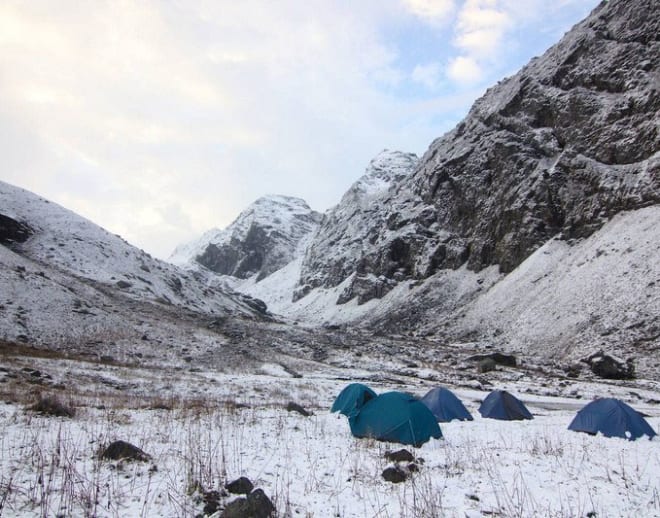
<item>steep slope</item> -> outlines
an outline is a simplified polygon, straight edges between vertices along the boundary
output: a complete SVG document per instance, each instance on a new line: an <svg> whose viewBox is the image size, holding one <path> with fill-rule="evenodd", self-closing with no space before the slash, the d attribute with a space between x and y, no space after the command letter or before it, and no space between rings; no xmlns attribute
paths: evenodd
<svg viewBox="0 0 660 518"><path fill-rule="evenodd" d="M278 270L290 262L298 255L301 242L315 230L321 218L320 214L310 209L305 200L284 196L267 196L257 200L238 216L236 220L223 230L213 229L207 232L199 239L189 244L178 247L169 259L172 263L187 267L200 265L216 273L246 279L255 276L260 280Z"/></svg>
<svg viewBox="0 0 660 518"><path fill-rule="evenodd" d="M454 318L447 335L466 337L475 336L488 337L491 343L506 344L533 356L560 359L578 359L597 349L615 351L623 357L636 357L641 370L656 366L656 352L660 342L660 205L619 214L588 238L572 245L561 239L550 240L511 273L476 300L462 309L462 318ZM437 317L431 319L433 329L438 329Z"/></svg>
<svg viewBox="0 0 660 518"><path fill-rule="evenodd" d="M0 182L0 334L0 338L12 341L20 340L35 344L49 344L56 348L71 343L105 341L144 336L145 329L157 323L160 315L199 315L208 319L229 316L263 318L264 303L239 294L221 290L215 278L202 272L191 273L154 258L72 212L22 189Z"/></svg>
<svg viewBox="0 0 660 518"><path fill-rule="evenodd" d="M301 295L314 286L331 286L352 273L360 282L360 289L349 288L341 298L342 303L356 296L360 303L381 296L403 279L424 280L445 269L455 269L464 265L476 272L496 264L502 273L510 272L542 245L557 234L568 240L588 237L619 212L660 203L659 109L660 9L653 0L614 0L602 3L594 12L541 57L533 60L516 75L500 82L477 101L465 119L452 131L433 142L412 174L393 185L377 218L368 212L361 213L362 245L360 258L339 269L332 255L319 253L303 267Z"/></svg>
<svg viewBox="0 0 660 518"><path fill-rule="evenodd" d="M365 250L374 245L374 229L389 225L387 218L389 206L392 201L391 186L406 178L417 164L418 158L415 154L384 150L371 161L362 177L357 180L344 195L339 204L326 213L319 229L306 252L302 263L299 285L293 300L302 298L311 290L318 287L329 288L336 286L355 273L350 285L339 298L338 303L346 302L359 293L364 300L383 294L388 290L388 284L371 283L362 283L360 276L363 272L362 261Z"/></svg>
<svg viewBox="0 0 660 518"><path fill-rule="evenodd" d="M353 307L354 314L361 316L358 321L387 333L400 333L405 328L443 343L469 343L506 349L531 359L565 363L582 358L599 349L614 351L625 357L635 357L640 373L657 372L656 352L660 341L660 205L617 214L589 237L571 242L559 238L551 239L508 274L501 274L495 265L474 273L466 268L441 270L423 282L406 280L381 300L374 300L364 305L366 311L356 312L360 307ZM343 322L342 312L336 312L333 321Z"/></svg>

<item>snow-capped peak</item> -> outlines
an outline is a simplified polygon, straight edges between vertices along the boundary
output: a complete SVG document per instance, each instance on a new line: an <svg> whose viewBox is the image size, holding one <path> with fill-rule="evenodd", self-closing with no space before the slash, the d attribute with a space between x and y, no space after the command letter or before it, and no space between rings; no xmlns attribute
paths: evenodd
<svg viewBox="0 0 660 518"><path fill-rule="evenodd" d="M280 195L268 195L258 199L246 209L226 228L209 230L197 240L177 248L169 259L174 264L194 268L201 265L218 273L243 278L247 278L258 273L260 278L271 273L284 266L294 258L298 246L301 240L315 230L321 218L320 214L312 210L306 202L299 198Z"/></svg>
<svg viewBox="0 0 660 518"><path fill-rule="evenodd" d="M350 188L344 196L347 201L356 197L372 196L386 191L393 182L402 178L410 174L417 164L419 160L415 154L385 149L373 158L368 165L363 176L358 179Z"/></svg>

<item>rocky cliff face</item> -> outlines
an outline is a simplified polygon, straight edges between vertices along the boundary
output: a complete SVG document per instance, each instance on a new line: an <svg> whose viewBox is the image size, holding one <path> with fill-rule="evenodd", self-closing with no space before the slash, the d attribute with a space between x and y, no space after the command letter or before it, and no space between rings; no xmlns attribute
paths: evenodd
<svg viewBox="0 0 660 518"><path fill-rule="evenodd" d="M310 209L306 202L300 199L286 196L267 196L259 199L239 215L233 223L223 230L214 229L208 232L195 242L178 247L170 258L171 262L182 266L201 265L214 272L243 279L255 276L260 280L281 268L290 262L300 253L299 248L304 241L317 227L321 218L320 214Z"/></svg>
<svg viewBox="0 0 660 518"><path fill-rule="evenodd" d="M359 260L338 268L338 262L324 254L309 254L301 282L303 287L331 285L353 271L361 289L346 291L342 301L358 295L361 302L383 295L401 279L424 279L443 269L454 269L464 264L474 272L495 264L504 273L510 272L551 237L558 235L567 240L588 237L618 212L660 203L660 71L660 9L654 0L613 0L601 3L587 19L573 28L560 42L515 75L490 88L455 129L433 142L412 174L395 182L374 215L368 209L348 218L362 218L362 234L356 237L362 246ZM324 230L329 247L335 246L329 230ZM335 228L347 223L334 221Z"/></svg>
<svg viewBox="0 0 660 518"><path fill-rule="evenodd" d="M463 246L469 267L475 270L497 263L507 273L558 232L566 238L587 237L618 212L660 202L660 173L658 119L660 77L658 67L660 56L660 8L651 0L605 2L542 57L534 60L519 73L492 88L474 106L465 120L452 132L432 144L410 182L416 194L437 210L436 222ZM451 263L439 260L440 267L452 267Z"/></svg>
<svg viewBox="0 0 660 518"><path fill-rule="evenodd" d="M319 228L306 252L302 265L299 286L294 295L294 299L301 298L314 288L321 287L327 288L336 286L352 275L357 272L345 294L339 297L339 303L345 302L359 293L363 299L384 294L388 287L387 282L365 282L361 279L364 251L373 245L379 228L388 225L387 216L387 207L392 201L390 190L393 184L403 181L413 170L419 159L415 154L384 150L371 161L362 177L355 182L344 195L339 204L325 214Z"/></svg>

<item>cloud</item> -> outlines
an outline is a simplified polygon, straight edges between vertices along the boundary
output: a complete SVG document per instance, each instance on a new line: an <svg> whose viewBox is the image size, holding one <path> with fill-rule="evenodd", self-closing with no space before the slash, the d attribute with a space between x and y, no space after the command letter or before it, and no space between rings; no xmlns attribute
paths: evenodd
<svg viewBox="0 0 660 518"><path fill-rule="evenodd" d="M403 3L406 8L415 15L433 24L443 24L448 20L455 9L455 2L452 0L403 0Z"/></svg>
<svg viewBox="0 0 660 518"><path fill-rule="evenodd" d="M0 143L5 168L1 178L47 196L164 258L177 244L213 226L227 225L245 206L261 195L277 192L305 197L314 208L323 210L336 202L376 152L387 146L420 152L435 135L427 120L410 115L413 103L396 98L386 90L409 76L395 66L396 50L382 38L382 17L393 16L395 3L365 0L357 5L316 1L283 0L279 2L184 2L44 3L3 2L0 6L0 134L12 133ZM181 215L178 231L162 207L176 207ZM155 231L158 226L169 229L170 240ZM428 16L439 16L440 10L425 10Z"/></svg>
<svg viewBox="0 0 660 518"><path fill-rule="evenodd" d="M495 6L487 6L478 1L466 2L459 15L456 37L454 43L457 48L474 56L485 57L490 57L498 51L506 32L512 26L511 15Z"/></svg>
<svg viewBox="0 0 660 518"><path fill-rule="evenodd" d="M450 60L447 70L448 78L461 83L477 83L485 77L484 68L494 59L501 57L500 55L507 30L512 26L512 17L499 0L466 0L458 14L453 43L460 54Z"/></svg>
<svg viewBox="0 0 660 518"><path fill-rule="evenodd" d="M441 65L437 63L430 63L426 65L416 65L412 72L411 77L414 82L424 85L427 89L434 89L439 85L442 75Z"/></svg>
<svg viewBox="0 0 660 518"><path fill-rule="evenodd" d="M510 27L499 18L490 24L487 9L513 16L515 1L483 3L442 0L364 0L352 2L280 0L276 2L223 0L76 2L27 2L7 0L0 3L0 155L3 161L2 179L34 191L64 205L160 257L167 257L176 245L212 227L228 225L245 206L266 193L280 193L303 197L318 211L335 204L376 153L386 147L422 153L427 144L463 116L494 58L485 51L503 45ZM442 80L445 72L458 86Z"/></svg>
<svg viewBox="0 0 660 518"><path fill-rule="evenodd" d="M475 59L469 56L458 56L451 59L447 68L447 74L450 79L459 83L468 84L473 84L479 82L482 78L484 74L482 69Z"/></svg>

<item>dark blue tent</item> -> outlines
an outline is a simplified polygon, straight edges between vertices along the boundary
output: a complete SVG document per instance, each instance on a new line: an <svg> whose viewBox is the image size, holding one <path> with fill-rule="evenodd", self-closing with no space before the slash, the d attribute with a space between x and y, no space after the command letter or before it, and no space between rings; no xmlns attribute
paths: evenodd
<svg viewBox="0 0 660 518"><path fill-rule="evenodd" d="M506 391L499 390L495 390L488 395L482 403L478 410L483 417L502 420L518 420L533 419L532 415L521 401Z"/></svg>
<svg viewBox="0 0 660 518"><path fill-rule="evenodd" d="M387 392L369 401L354 415L349 416L349 420L351 431L355 437L372 437L379 440L402 443L418 447L432 438L441 438L442 434L434 415L426 406L413 396L399 392Z"/></svg>
<svg viewBox="0 0 660 518"><path fill-rule="evenodd" d="M613 398L605 398L595 400L583 407L577 414L567 429L592 434L601 433L607 437L619 437L634 440L644 435L651 438L657 434L640 414L624 402Z"/></svg>
<svg viewBox="0 0 660 518"><path fill-rule="evenodd" d="M420 401L432 411L438 422L449 422L455 419L462 420L473 420L473 418L462 403L452 391L442 387L437 387L430 390Z"/></svg>
<svg viewBox="0 0 660 518"><path fill-rule="evenodd" d="M347 416L352 415L350 414L357 411L368 401L378 396L371 388L359 383L352 383L345 387L336 398L331 408L331 412L339 412Z"/></svg>

